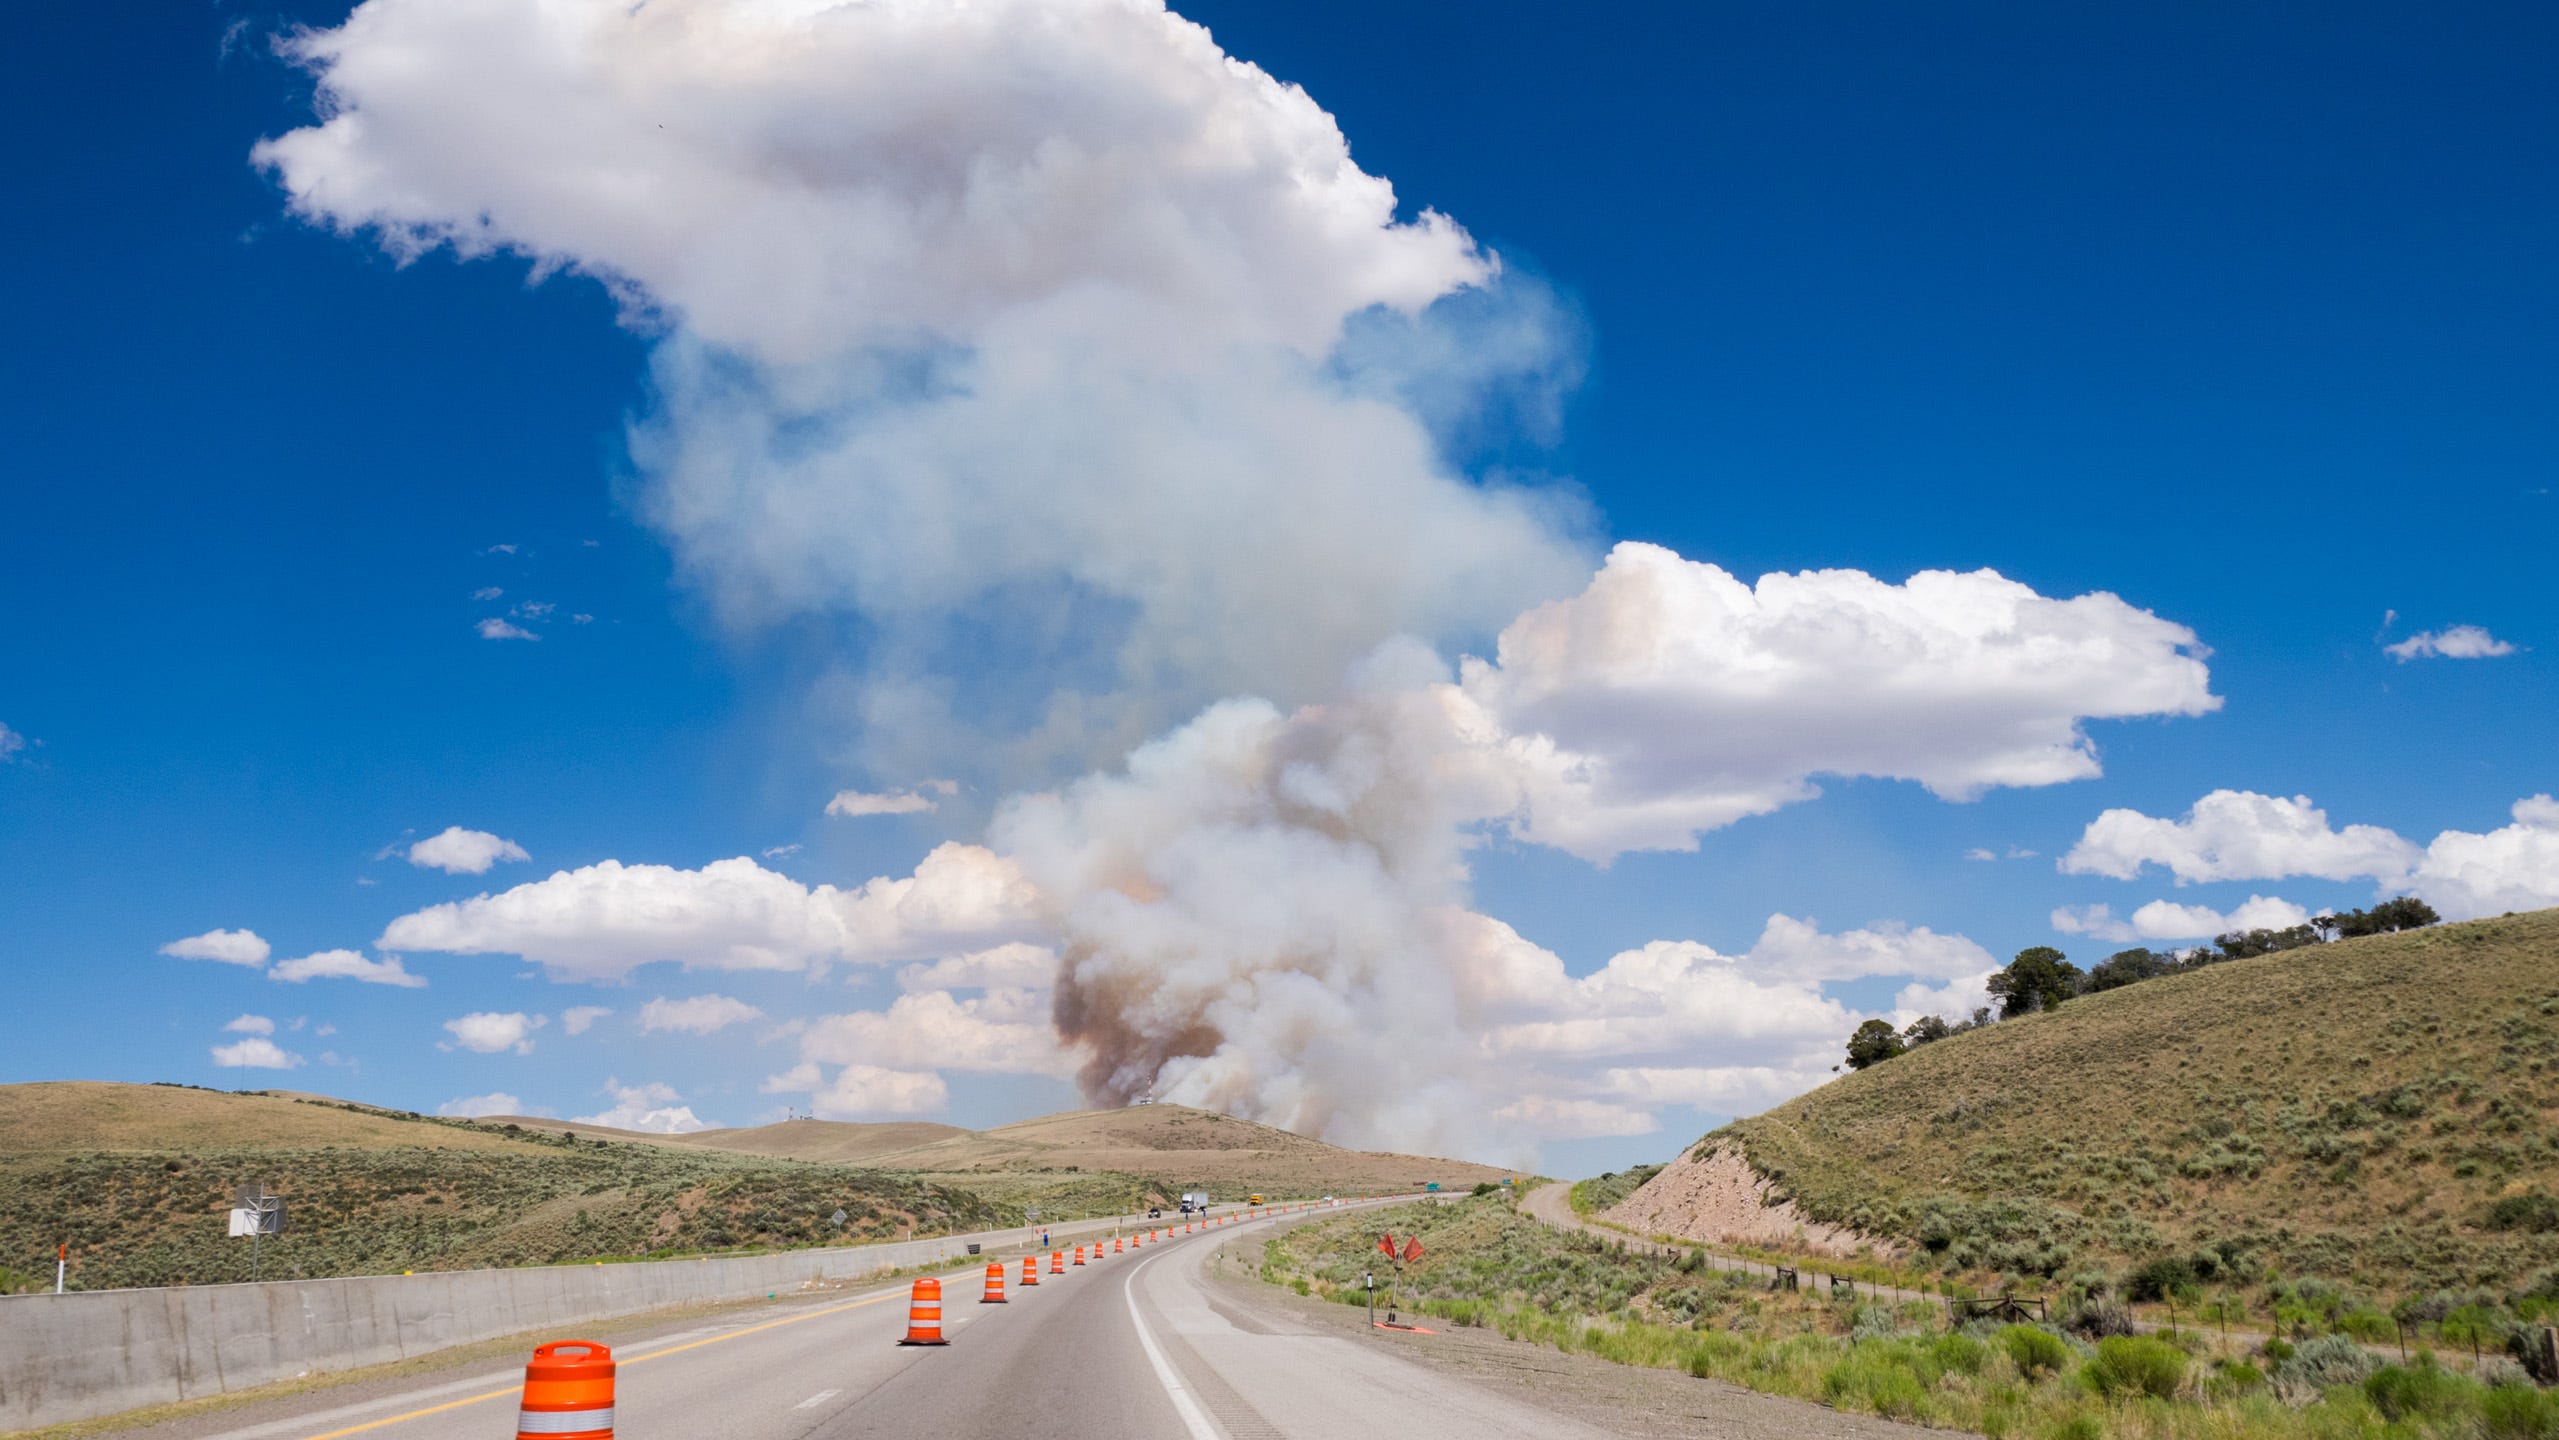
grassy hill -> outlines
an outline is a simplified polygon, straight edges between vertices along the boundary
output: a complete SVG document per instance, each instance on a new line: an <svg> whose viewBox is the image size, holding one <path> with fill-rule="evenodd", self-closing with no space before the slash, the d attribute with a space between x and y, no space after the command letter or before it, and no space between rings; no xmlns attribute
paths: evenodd
<svg viewBox="0 0 2559 1440"><path fill-rule="evenodd" d="M225 1093L177 1087L73 1082L0 1087L0 1285L50 1279L54 1244L71 1244L74 1283L84 1289L247 1280L251 1248L224 1231L233 1187L253 1180L289 1197L291 1232L264 1247L267 1277L463 1268L932 1234L1004 1224L1012 1217L981 1196L909 1176L777 1158L520 1131L392 1112L321 1098Z"/></svg>
<svg viewBox="0 0 2559 1440"><path fill-rule="evenodd" d="M980 1131L923 1122L850 1123L801 1119L754 1128L665 1136L577 1127L557 1120L497 1117L482 1123L639 1141L675 1148L842 1162L906 1172L1014 1199L1086 1203L1098 1214L1197 1188L1226 1199L1252 1193L1353 1193L1434 1182L1454 1190L1514 1173L1460 1161L1350 1150L1217 1112L1161 1103L1115 1110L1062 1112Z"/></svg>
<svg viewBox="0 0 2559 1440"><path fill-rule="evenodd" d="M2040 1273L2183 1262L2204 1284L2254 1282L2273 1274L2340 1279L2385 1296L2473 1285L2512 1292L2559 1262L2559 910L2291 950L2109 991L1919 1048L1708 1135L1697 1150L1734 1145L1808 1216L1906 1244L1917 1258L1950 1271Z"/></svg>
<svg viewBox="0 0 2559 1440"><path fill-rule="evenodd" d="M1504 1173L1459 1162L1351 1151L1223 1115L1171 1105L1055 1115L979 1132L930 1123L845 1124L812 1120L670 1137L526 1118L444 1119L293 1092L230 1093L179 1086L63 1082L0 1086L0 1289L50 1279L53 1245L68 1241L81 1289L247 1280L251 1248L224 1233L232 1188L254 1180L289 1198L292 1232L265 1248L268 1277L546 1263L718 1249L897 1238L1014 1224L1032 1202L1050 1219L1131 1212L1194 1188L1217 1195L1352 1193L1435 1180L1454 1190Z"/></svg>

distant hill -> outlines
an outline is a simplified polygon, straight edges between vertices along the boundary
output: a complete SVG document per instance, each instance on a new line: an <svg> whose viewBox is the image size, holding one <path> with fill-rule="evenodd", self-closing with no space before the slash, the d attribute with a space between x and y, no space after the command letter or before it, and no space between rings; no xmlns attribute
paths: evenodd
<svg viewBox="0 0 2559 1440"><path fill-rule="evenodd" d="M58 1082L0 1086L0 1288L50 1280L53 1245L69 1242L79 1288L233 1281L250 1277L250 1246L224 1234L232 1188L254 1181L288 1197L292 1231L265 1251L268 1276L376 1273L891 1238L1015 1224L1033 1203L1049 1218L1130 1212L1198 1188L1230 1203L1250 1194L1350 1193L1435 1181L1454 1189L1505 1173L1459 1162L1351 1151L1223 1115L1171 1106L1054 1115L982 1132L923 1122L852 1124L811 1120L669 1137L535 1118L446 1119L295 1092L233 1093L170 1085Z"/></svg>
<svg viewBox="0 0 2559 1440"><path fill-rule="evenodd" d="M2559 910L2290 950L2108 991L1921 1047L1712 1133L1625 1203L1653 1230L1677 1229L1677 1206L1645 1205L1686 1185L1688 1222L1704 1227L1714 1157L1741 1158L1809 1225L1847 1226L1953 1271L2032 1273L2186 1260L2206 1283L2279 1274L2347 1279L2382 1295L2481 1283L2508 1289L2559 1258Z"/></svg>
<svg viewBox="0 0 2559 1440"><path fill-rule="evenodd" d="M1453 1189L1517 1173L1460 1161L1352 1150L1216 1112L1160 1103L1114 1110L1062 1112L980 1131L923 1122L856 1123L796 1120L747 1129L702 1131L678 1136L645 1135L522 1117L493 1117L480 1123L647 1142L677 1148L837 1162L924 1174L966 1186L1029 1194L1020 1184L998 1184L997 1178L1118 1175L1141 1181L1132 1197L1165 1197L1198 1187L1227 1200L1256 1191L1297 1194L1346 1193L1436 1182Z"/></svg>

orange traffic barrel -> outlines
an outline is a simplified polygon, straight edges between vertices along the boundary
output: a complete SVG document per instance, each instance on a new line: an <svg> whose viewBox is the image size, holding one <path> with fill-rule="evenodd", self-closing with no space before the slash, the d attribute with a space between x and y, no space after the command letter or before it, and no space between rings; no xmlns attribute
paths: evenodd
<svg viewBox="0 0 2559 1440"><path fill-rule="evenodd" d="M1058 1250L1052 1252L1049 1274L1063 1274L1066 1269L1063 1250Z"/></svg>
<svg viewBox="0 0 2559 1440"><path fill-rule="evenodd" d="M912 1346L936 1346L948 1344L941 1332L942 1313L941 1286L938 1278L924 1277L913 1281L910 1302L910 1316L908 1332L898 1344Z"/></svg>
<svg viewBox="0 0 2559 1440"><path fill-rule="evenodd" d="M569 1340L537 1345L526 1368L517 1432L520 1440L610 1440L615 1428L615 1365L608 1347L596 1342Z"/></svg>
<svg viewBox="0 0 2559 1440"><path fill-rule="evenodd" d="M1078 1245L1074 1249L1073 1265L1080 1267L1086 1264L1084 1246Z"/></svg>
<svg viewBox="0 0 2559 1440"><path fill-rule="evenodd" d="M1123 1245L1122 1238L1115 1236L1113 1240L1112 1253L1123 1253Z"/></svg>
<svg viewBox="0 0 2559 1440"><path fill-rule="evenodd" d="M1022 1262L1021 1285L1026 1288L1040 1284L1038 1272L1036 1255L1026 1255Z"/></svg>
<svg viewBox="0 0 2559 1440"><path fill-rule="evenodd" d="M1005 1292L1004 1267L1000 1261L990 1261L984 1273L984 1292L980 1303L1008 1303Z"/></svg>

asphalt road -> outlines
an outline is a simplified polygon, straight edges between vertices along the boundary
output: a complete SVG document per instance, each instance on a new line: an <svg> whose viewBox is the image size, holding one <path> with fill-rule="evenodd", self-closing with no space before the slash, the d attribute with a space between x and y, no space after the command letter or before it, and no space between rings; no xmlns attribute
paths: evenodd
<svg viewBox="0 0 2559 1440"><path fill-rule="evenodd" d="M1460 1434L1490 1440L1580 1440L1612 1433L1394 1353L1394 1347L1332 1325L1301 1324L1281 1305L1256 1305L1249 1287L1217 1283L1206 1273L1217 1250L1256 1240L1280 1220L1225 1225L1102 1260L1021 1290L1018 1263L1008 1265L1007 1305L981 1305L982 1268L943 1273L946 1347L903 1347L908 1294L905 1284L764 1306L684 1329L615 1340L619 1440L848 1440L872 1436L961 1440L1222 1440ZM521 1362L444 1378L326 1390L142 1430L109 1431L146 1440L484 1440L513 1435Z"/></svg>

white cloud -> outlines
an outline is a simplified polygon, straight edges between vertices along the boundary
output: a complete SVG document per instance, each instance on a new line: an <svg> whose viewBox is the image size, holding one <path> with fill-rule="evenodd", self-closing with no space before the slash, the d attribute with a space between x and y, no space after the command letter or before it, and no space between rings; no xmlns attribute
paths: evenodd
<svg viewBox="0 0 2559 1440"><path fill-rule="evenodd" d="M824 814L836 817L854 817L927 813L937 810L939 802L934 796L949 797L957 792L956 782L945 780L929 780L914 789L903 789L880 793L870 793L849 789L837 792L826 805Z"/></svg>
<svg viewBox="0 0 2559 1440"><path fill-rule="evenodd" d="M904 967L897 973L900 988L907 991L1010 988L1045 991L1053 984L1057 966L1056 953L1044 946L1020 942Z"/></svg>
<svg viewBox="0 0 2559 1440"><path fill-rule="evenodd" d="M710 1123L698 1117L690 1107L676 1104L682 1096L664 1083L646 1082L628 1087L608 1079L606 1088L616 1101L615 1106L596 1114L576 1117L572 1123L659 1134L683 1134L714 1128Z"/></svg>
<svg viewBox="0 0 2559 1440"><path fill-rule="evenodd" d="M0 763L10 763L27 747L28 742L25 736L5 723L0 723Z"/></svg>
<svg viewBox="0 0 2559 1440"><path fill-rule="evenodd" d="M1496 1117L1549 1139L1634 1136L1653 1133L1661 1127L1655 1117L1647 1111L1604 1101L1529 1095L1496 1110Z"/></svg>
<svg viewBox="0 0 2559 1440"><path fill-rule="evenodd" d="M436 835L413 844L407 851L407 860L414 866L439 869L449 874L484 874L497 862L525 862L532 858L520 845L491 833L452 826Z"/></svg>
<svg viewBox="0 0 2559 1440"><path fill-rule="evenodd" d="M2416 869L2414 888L2447 919L2467 919L2559 905L2559 802L2547 794L2536 794L2513 805L2511 825L2481 834L2445 830L2430 843Z"/></svg>
<svg viewBox="0 0 2559 1440"><path fill-rule="evenodd" d="M939 1113L947 1104L947 1087L939 1075L928 1072L895 1070L867 1064L845 1065L829 1082L813 1090L811 1110L820 1119L855 1120L880 1116Z"/></svg>
<svg viewBox="0 0 2559 1440"><path fill-rule="evenodd" d="M724 970L804 970L837 960L873 964L1008 940L1032 931L1035 896L1014 864L981 847L953 843L935 848L908 877L879 877L849 891L825 884L812 889L740 856L692 870L606 861L470 900L436 906L393 920L379 943L388 950L518 954L541 964L557 979L613 979L657 960Z"/></svg>
<svg viewBox="0 0 2559 1440"><path fill-rule="evenodd" d="M2403 641L2385 646L2386 652L2402 663L2418 658L2435 657L2462 659L2496 658L2516 653L2517 647L2494 636L2483 627L2459 623L2439 631L2417 633Z"/></svg>
<svg viewBox="0 0 2559 1440"><path fill-rule="evenodd" d="M1580 596L1531 609L1501 633L1497 661L1467 660L1461 689L1506 737L1500 743L1522 778L1514 833L1600 862L1629 849L1693 849L1694 834L1810 797L1817 775L1912 779L1946 799L1969 800L1994 787L2051 785L2101 773L2085 719L2204 714L2218 707L2194 633L2104 592L2054 600L1991 572L1923 572L1896 586L1854 570L1765 575L1755 586L1657 546L1623 542Z"/></svg>
<svg viewBox="0 0 2559 1440"><path fill-rule="evenodd" d="M477 622L475 629L482 639L495 641L538 641L540 636L499 617L488 617Z"/></svg>
<svg viewBox="0 0 2559 1440"><path fill-rule="evenodd" d="M2227 913L2203 906L2155 900L2138 907L2124 920L2116 920L2108 904L2056 908L2049 920L2057 931L2111 941L2204 939L2235 932L2289 928L2308 922L2312 913L2300 906L2276 897L2253 895Z"/></svg>
<svg viewBox="0 0 2559 1440"><path fill-rule="evenodd" d="M520 1055L530 1053L534 1047L532 1033L547 1024L547 1016L522 1012L475 1012L444 1022L443 1028L454 1037L452 1045L478 1053L493 1054L511 1050Z"/></svg>
<svg viewBox="0 0 2559 1440"><path fill-rule="evenodd" d="M1006 988L963 1000L944 990L899 995L886 1010L831 1015L812 1020L799 1039L802 1058L829 1063L865 1063L905 1070L954 1070L1000 1073L1070 1075L1076 1060L1059 1048L1045 993Z"/></svg>
<svg viewBox="0 0 2559 1440"><path fill-rule="evenodd" d="M159 954L186 959L206 960L251 967L263 966L272 952L268 942L248 929L230 930L216 929L203 934L174 941L159 947Z"/></svg>
<svg viewBox="0 0 2559 1440"><path fill-rule="evenodd" d="M389 955L380 960L370 960L355 950L333 949L276 963L267 973L269 979L289 983L300 983L313 979L334 978L406 988L424 988L428 983L425 978L407 972L399 955Z"/></svg>
<svg viewBox="0 0 2559 1440"><path fill-rule="evenodd" d="M504 592L502 588L495 586L484 586L474 591L472 597L475 601L486 602L493 601L503 597Z"/></svg>
<svg viewBox="0 0 2559 1440"><path fill-rule="evenodd" d="M2331 830L2327 815L2305 795L2288 799L2251 792L2220 789L2205 795L2179 820L2152 817L2131 809L2108 809L2089 824L2079 842L2059 861L2062 871L2133 880L2148 863L2166 867L2180 884L2230 880L2271 880L2303 875L2335 880L2369 879L2389 885L2407 875L2419 853L2416 847L2388 829L2362 824Z"/></svg>
<svg viewBox="0 0 2559 1440"><path fill-rule="evenodd" d="M213 1047L210 1052L214 1065L226 1068L250 1068L289 1069L301 1066L304 1062L301 1056L285 1051L268 1038L252 1037L230 1045Z"/></svg>
<svg viewBox="0 0 2559 1440"><path fill-rule="evenodd" d="M242 1014L222 1027L227 1032L267 1036L274 1035L276 1027L274 1021L270 1018L253 1014Z"/></svg>
<svg viewBox="0 0 2559 1440"><path fill-rule="evenodd" d="M802 850L802 845L795 843L770 847L760 852L761 859L776 859L785 858Z"/></svg>
<svg viewBox="0 0 2559 1440"><path fill-rule="evenodd" d="M640 1013L640 1033L678 1032L708 1035L734 1024L762 1017L763 1012L756 1007L730 997L712 993L680 1000L657 997L644 1005Z"/></svg>
<svg viewBox="0 0 2559 1440"><path fill-rule="evenodd" d="M598 1020L614 1013L609 1007L595 1006L577 1006L566 1009L561 1016L563 1031L570 1036L582 1035Z"/></svg>
<svg viewBox="0 0 2559 1440"><path fill-rule="evenodd" d="M480 1118L492 1116L535 1114L517 1096L504 1092L491 1092L486 1094L453 1099L439 1105L435 1113L440 1116L456 1118Z"/></svg>

